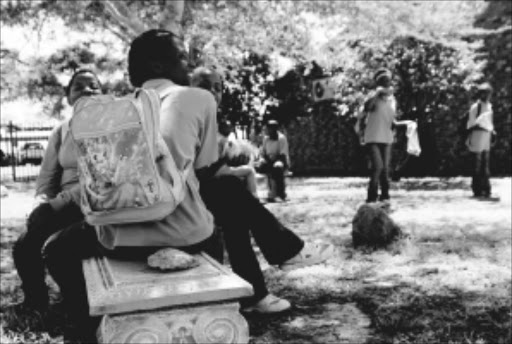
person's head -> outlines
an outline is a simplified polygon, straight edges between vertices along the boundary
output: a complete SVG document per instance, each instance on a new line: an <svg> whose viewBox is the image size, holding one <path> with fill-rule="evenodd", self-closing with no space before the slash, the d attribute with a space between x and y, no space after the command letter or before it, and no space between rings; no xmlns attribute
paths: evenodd
<svg viewBox="0 0 512 344"><path fill-rule="evenodd" d="M88 69L78 69L72 76L68 84L65 88L65 91L68 102L72 106L81 96L89 96L94 95L101 94L101 84L96 74L92 70Z"/></svg>
<svg viewBox="0 0 512 344"><path fill-rule="evenodd" d="M267 123L266 127L267 129L267 134L271 139L276 140L278 137L278 131L279 125L277 121L275 120L269 120Z"/></svg>
<svg viewBox="0 0 512 344"><path fill-rule="evenodd" d="M388 88L391 86L392 79L392 75L390 71L388 69L382 68L378 70L377 71L374 76L375 84L376 82L377 87L381 87Z"/></svg>
<svg viewBox="0 0 512 344"><path fill-rule="evenodd" d="M197 67L193 72L191 78L191 86L198 87L207 90L212 93L219 106L222 99L222 92L223 88L222 79L221 75L215 71L205 67Z"/></svg>
<svg viewBox="0 0 512 344"><path fill-rule="evenodd" d="M130 80L133 86L140 87L147 81L153 79L167 79L179 85L185 86L189 85L188 72L188 61L186 52L182 41L175 35L169 31L156 29L144 32L132 41L128 55L128 69Z"/></svg>
<svg viewBox="0 0 512 344"><path fill-rule="evenodd" d="M486 82L478 86L477 93L477 95L478 99L484 102L486 102L490 100L493 90L492 86L488 83Z"/></svg>
<svg viewBox="0 0 512 344"><path fill-rule="evenodd" d="M228 120L221 120L223 121L219 121L218 128L219 133L224 136L226 137L230 135L233 130L233 128L231 122Z"/></svg>

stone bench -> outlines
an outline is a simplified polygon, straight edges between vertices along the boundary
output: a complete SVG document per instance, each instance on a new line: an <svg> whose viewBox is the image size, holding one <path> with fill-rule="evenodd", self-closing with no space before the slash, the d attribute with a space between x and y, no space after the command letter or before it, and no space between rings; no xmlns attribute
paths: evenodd
<svg viewBox="0 0 512 344"><path fill-rule="evenodd" d="M201 262L198 267L184 271L172 272L159 272L148 267L145 261L124 261L101 257L84 260L83 264L91 315L103 317L97 333L99 343L247 343L249 339L247 322L239 312L238 299L253 295L253 290L251 285L207 255L203 253L194 256Z"/></svg>

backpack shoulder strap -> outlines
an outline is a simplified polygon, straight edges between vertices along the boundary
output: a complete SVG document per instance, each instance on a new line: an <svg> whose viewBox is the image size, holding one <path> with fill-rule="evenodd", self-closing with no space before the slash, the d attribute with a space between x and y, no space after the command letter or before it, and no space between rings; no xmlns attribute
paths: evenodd
<svg viewBox="0 0 512 344"><path fill-rule="evenodd" d="M62 125L61 130L61 143L63 143L64 142L66 138L68 133L69 133L69 121L71 120L65 120Z"/></svg>
<svg viewBox="0 0 512 344"><path fill-rule="evenodd" d="M176 87L176 85L171 85L160 91L153 90L155 91L150 93L159 98L158 106L160 107L167 96L169 96ZM189 176L191 173L193 169L193 163L187 165L184 170L183 173L184 180L187 181ZM166 143L164 148L168 150L167 144ZM158 109L157 114L159 115L160 113L160 109ZM173 156L172 155L169 150L169 155ZM158 121L159 119L160 116L158 116ZM157 127L159 128L159 124Z"/></svg>

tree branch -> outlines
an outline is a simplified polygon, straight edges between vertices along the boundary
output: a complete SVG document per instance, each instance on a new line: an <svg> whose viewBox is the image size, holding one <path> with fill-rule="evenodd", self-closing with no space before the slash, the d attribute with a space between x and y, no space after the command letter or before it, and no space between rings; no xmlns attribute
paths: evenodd
<svg viewBox="0 0 512 344"><path fill-rule="evenodd" d="M179 37L183 37L183 27L182 22L185 5L185 0L164 0L166 6L167 4L167 10L163 11L159 19L160 24L159 27L172 32Z"/></svg>
<svg viewBox="0 0 512 344"><path fill-rule="evenodd" d="M129 9L124 2L107 0L104 3L104 5L106 10L117 24L127 31L127 35L134 38L142 33L146 31L146 27L140 19L135 16L134 12Z"/></svg>

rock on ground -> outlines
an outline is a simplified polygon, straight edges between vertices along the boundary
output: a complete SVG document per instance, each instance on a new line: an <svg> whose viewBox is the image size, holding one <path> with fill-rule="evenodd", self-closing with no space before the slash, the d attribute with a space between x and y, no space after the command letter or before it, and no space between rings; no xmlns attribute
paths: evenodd
<svg viewBox="0 0 512 344"><path fill-rule="evenodd" d="M401 230L388 215L382 204L376 203L374 204L363 204L358 210L352 222L352 237L354 247L365 246L375 248L384 248L401 236Z"/></svg>

